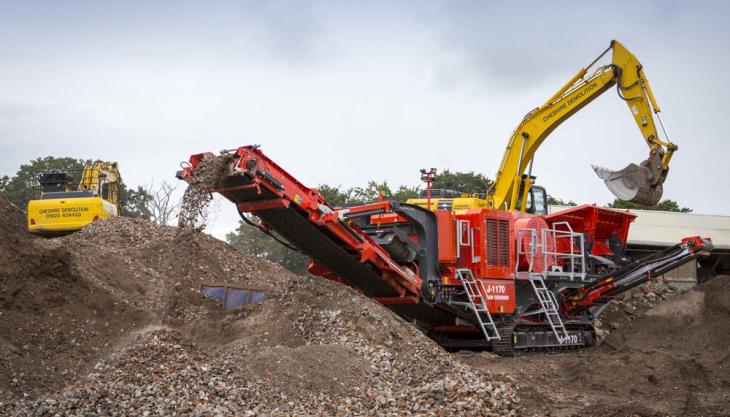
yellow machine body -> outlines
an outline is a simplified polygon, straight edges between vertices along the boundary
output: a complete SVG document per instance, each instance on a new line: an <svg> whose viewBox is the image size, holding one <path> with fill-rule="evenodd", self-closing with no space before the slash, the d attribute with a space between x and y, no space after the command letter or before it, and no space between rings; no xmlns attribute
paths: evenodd
<svg viewBox="0 0 730 417"><path fill-rule="evenodd" d="M670 160L678 147L669 140L664 130L665 140L660 139L655 120L663 127L659 116L660 108L654 96L641 64L636 57L619 42L613 40L609 47L586 67L582 69L542 105L529 112L514 131L509 140L493 184L486 194L486 199L462 198L453 199L453 211L485 207L504 210L528 211L529 193L533 187L532 164L536 152L552 131L562 123L612 87L617 87L618 96L626 103L643 139L649 147L649 158L640 164L631 164L622 170L614 171L599 167L593 168L604 181L611 192L620 199L646 205L656 204L661 198L663 190L662 186L668 174ZM611 63L597 68L594 72L589 74L588 70L596 64L608 51L613 51ZM407 201L425 208L429 205L424 197ZM435 210L439 207L436 199L432 199L430 209Z"/></svg>
<svg viewBox="0 0 730 417"><path fill-rule="evenodd" d="M106 219L119 215L119 184L121 180L117 163L97 161L84 164L80 179L75 185L67 174L54 172L50 175L61 175L63 179L59 180L53 180L50 187L42 192L40 198L29 201L27 209L28 219L28 230L33 233L45 236L54 236L72 233L95 221Z"/></svg>
<svg viewBox="0 0 730 417"><path fill-rule="evenodd" d="M28 205L28 230L32 233L47 236L67 234L79 230L91 222L113 217L118 215L116 206L99 197L77 197L31 200Z"/></svg>
<svg viewBox="0 0 730 417"><path fill-rule="evenodd" d="M451 207L451 211L457 214L461 214L471 209L480 208L489 208L488 200L482 198L465 195L461 197L451 198L430 198L430 207L426 198L407 199L407 203L416 205L434 211L438 211L440 206L446 203Z"/></svg>

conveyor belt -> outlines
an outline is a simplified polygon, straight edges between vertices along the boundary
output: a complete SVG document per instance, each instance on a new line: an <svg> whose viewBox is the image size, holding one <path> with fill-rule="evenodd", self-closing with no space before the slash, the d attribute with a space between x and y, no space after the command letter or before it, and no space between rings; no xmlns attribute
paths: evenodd
<svg viewBox="0 0 730 417"><path fill-rule="evenodd" d="M453 324L455 313L448 305L435 299L429 301L422 298L423 291L434 297L432 285L440 283L437 247L427 245L419 251L416 262L424 279L409 267L399 265L384 248L380 246L358 227L359 221L373 213L393 212L420 225L421 240L435 245L435 219L427 219L432 214L417 207L382 202L335 211L315 189L307 188L266 156L255 146L244 146L226 154L233 161L229 167L230 173L220 180L215 190L235 204L240 213L253 213L262 220L264 225L286 239L316 262L314 273L343 282L380 302L400 316L426 330L436 326ZM190 164L177 174L180 179L191 178L202 159L216 156L211 153L191 155Z"/></svg>
<svg viewBox="0 0 730 417"><path fill-rule="evenodd" d="M308 220L295 204L290 204L289 207L279 207L256 210L255 214L264 221L267 225L317 262L328 269L348 284L360 290L369 297L397 297L400 293L364 264L359 261L356 254L349 253L321 228ZM280 197L263 187L259 195L254 188L231 191L225 190L253 184L252 178L244 174L227 176L222 183L219 192L237 205L271 201ZM342 228L348 228L346 224L342 224Z"/></svg>

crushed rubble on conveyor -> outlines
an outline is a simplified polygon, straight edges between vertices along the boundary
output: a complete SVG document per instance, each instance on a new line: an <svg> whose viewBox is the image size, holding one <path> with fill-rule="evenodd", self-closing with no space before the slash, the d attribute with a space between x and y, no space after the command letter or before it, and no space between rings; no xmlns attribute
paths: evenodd
<svg viewBox="0 0 730 417"><path fill-rule="evenodd" d="M232 160L229 155L219 155L217 156L204 158L197 166L193 176L189 179L189 183L182 200L178 217L178 226L182 228L188 228L198 230L204 230L208 217L207 209L212 199L212 193L222 176L227 173L227 169Z"/></svg>
<svg viewBox="0 0 730 417"><path fill-rule="evenodd" d="M0 243L1 275L0 416L168 415L193 416L425 415L519 415L519 400L512 385L486 371L460 363L409 324L375 302L342 285L317 278L295 276L278 265L252 258L197 230L156 225L140 220L117 218L95 223L72 235L53 239L33 239L15 225L5 225ZM264 303L227 310L200 295L199 285L207 282L264 289L266 296ZM11 210L4 201L0 210Z"/></svg>
<svg viewBox="0 0 730 417"><path fill-rule="evenodd" d="M617 297L608 304L605 310L601 313L600 318L594 319L594 324L599 341L603 342L608 338L610 334L630 324L635 320L642 316L646 311L666 300L681 293L680 291L662 279L663 278L659 278L625 292Z"/></svg>

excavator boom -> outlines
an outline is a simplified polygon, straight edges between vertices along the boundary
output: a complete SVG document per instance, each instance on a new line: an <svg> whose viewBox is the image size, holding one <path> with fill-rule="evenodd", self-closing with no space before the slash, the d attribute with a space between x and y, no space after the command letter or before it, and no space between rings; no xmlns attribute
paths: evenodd
<svg viewBox="0 0 730 417"><path fill-rule="evenodd" d="M616 85L619 97L625 101L650 151L648 159L639 164L631 164L623 170L613 171L603 168L594 167L595 171L604 181L609 189L620 199L646 205L655 205L662 197L662 187L668 172L670 159L677 148L672 142L660 140L655 123L654 115L661 124L658 106L641 64L635 56L617 41L612 41L610 46L590 64L579 72L541 106L528 113L512 134L493 185L488 194L491 207L502 209L524 211L527 194L532 184L531 169L535 153L551 132L563 122L612 87ZM589 69L609 51L613 51L612 64L598 67L591 75L587 75Z"/></svg>

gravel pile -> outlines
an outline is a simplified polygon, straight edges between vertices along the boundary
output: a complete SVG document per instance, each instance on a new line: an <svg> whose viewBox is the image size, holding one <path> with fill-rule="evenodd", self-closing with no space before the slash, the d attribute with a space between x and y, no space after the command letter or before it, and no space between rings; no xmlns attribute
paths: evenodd
<svg viewBox="0 0 730 417"><path fill-rule="evenodd" d="M275 293L287 278L285 269L276 264L264 261L255 261L221 241L196 230L157 225L142 220L117 217L105 221L92 223L81 231L62 238L37 240L37 244L48 249L64 248L69 251L76 267L84 279L113 294L118 301L140 309L162 315L165 321L191 321L208 310L198 308L201 304L199 294L201 284L233 284L241 286L255 286ZM184 301L191 301L185 306L177 305Z"/></svg>
<svg viewBox="0 0 730 417"><path fill-rule="evenodd" d="M518 415L519 402L513 386L483 371L458 362L411 325L377 303L344 286L319 278L295 276L277 265L245 255L196 230L154 225L144 221L119 218L95 223L70 236L47 240L14 236L0 242L0 256L11 256L13 267L4 270L0 284L0 326L4 336L0 344L0 416L136 416L143 415L216 416L368 415L477 416ZM254 287L265 291L265 302L228 310L200 295L200 284L217 283L240 287Z"/></svg>
<svg viewBox="0 0 730 417"><path fill-rule="evenodd" d="M352 349L369 364L370 371L365 376L365 383L355 389L356 395L338 408L338 413L354 411L357 415L427 415L440 416L463 415L479 416L486 415L516 415L518 400L511 384L497 382L490 373L469 366L457 361L430 340L412 333L415 329L392 328L386 324L393 318L385 317L380 311L361 310L361 317L386 331L382 342L368 338L368 332L358 331L358 324L340 310L316 310L301 315L296 325L308 344L318 345L339 344Z"/></svg>
<svg viewBox="0 0 730 417"><path fill-rule="evenodd" d="M4 197L0 196L0 236L14 234L30 238L35 236L27 232L26 223L26 216L24 212Z"/></svg>
<svg viewBox="0 0 730 417"><path fill-rule="evenodd" d="M159 329L138 333L128 345L108 359L97 362L88 376L78 383L64 389L58 395L33 401L22 400L7 405L2 409L3 415L68 416L159 416L163 415L202 416L231 415L254 415L244 411L249 393L245 387L239 386L232 371L214 364L212 359L191 345L177 332L166 329Z"/></svg>

